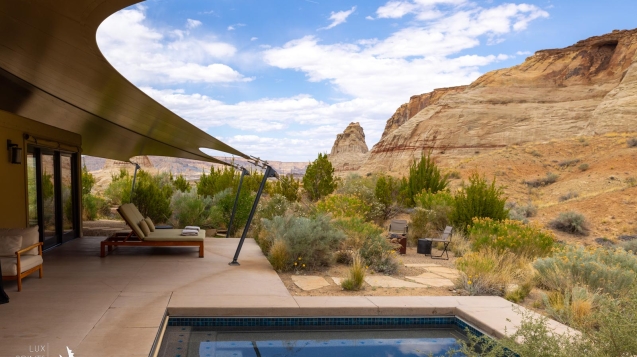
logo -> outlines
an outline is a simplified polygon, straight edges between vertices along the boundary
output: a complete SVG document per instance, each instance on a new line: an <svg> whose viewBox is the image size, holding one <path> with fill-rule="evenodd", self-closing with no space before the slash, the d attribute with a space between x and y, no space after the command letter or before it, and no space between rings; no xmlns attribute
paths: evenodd
<svg viewBox="0 0 637 357"><path fill-rule="evenodd" d="M67 345L66 349L67 347L68 356L66 357L75 357L74 354ZM60 357L63 357L61 354Z"/></svg>

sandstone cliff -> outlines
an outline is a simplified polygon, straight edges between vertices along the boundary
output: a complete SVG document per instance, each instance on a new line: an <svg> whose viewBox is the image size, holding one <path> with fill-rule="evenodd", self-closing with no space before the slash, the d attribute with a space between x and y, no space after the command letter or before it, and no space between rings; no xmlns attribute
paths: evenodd
<svg viewBox="0 0 637 357"><path fill-rule="evenodd" d="M350 123L342 134L338 134L334 144L328 157L336 171L354 171L359 169L362 163L367 160L368 147L365 141L365 135L363 129L358 122L354 123Z"/></svg>
<svg viewBox="0 0 637 357"><path fill-rule="evenodd" d="M526 142L539 142L583 135L596 135L611 132L633 131L637 124L637 30L624 30L583 40L567 48L539 51L519 65L486 73L468 86L436 90L430 93L414 97L390 118L381 139L370 151L367 161L359 168L360 172L392 171L397 173L404 172L411 160L432 149L440 159L453 161L480 152Z"/></svg>

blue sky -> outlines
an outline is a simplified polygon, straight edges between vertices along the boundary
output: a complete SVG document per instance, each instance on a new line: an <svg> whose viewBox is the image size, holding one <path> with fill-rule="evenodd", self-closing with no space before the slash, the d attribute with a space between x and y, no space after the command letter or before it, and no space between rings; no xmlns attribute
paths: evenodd
<svg viewBox="0 0 637 357"><path fill-rule="evenodd" d="M214 1L150 0L123 10L111 16L101 25L97 35L98 45L111 64L132 82L168 108L208 133L247 154L270 160L291 161L312 161L321 152L329 152L336 136L351 122L361 122L370 148L380 139L387 118L413 95L428 92L436 88L467 84L488 71L520 64L536 50L565 47L583 39L619 29L637 28L637 0L530 1L523 2L452 0L335 1L309 0L247 1L218 0Z"/></svg>

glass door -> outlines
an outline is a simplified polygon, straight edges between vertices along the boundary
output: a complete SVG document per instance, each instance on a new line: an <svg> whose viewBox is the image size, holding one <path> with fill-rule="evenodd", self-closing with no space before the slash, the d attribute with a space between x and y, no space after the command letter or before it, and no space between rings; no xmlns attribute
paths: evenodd
<svg viewBox="0 0 637 357"><path fill-rule="evenodd" d="M27 172L29 211L29 225L39 225L40 239L44 244L42 248L46 249L62 243L78 236L79 219L78 214L79 210L75 192L77 188L75 154L62 152L48 149L29 146L27 154Z"/></svg>

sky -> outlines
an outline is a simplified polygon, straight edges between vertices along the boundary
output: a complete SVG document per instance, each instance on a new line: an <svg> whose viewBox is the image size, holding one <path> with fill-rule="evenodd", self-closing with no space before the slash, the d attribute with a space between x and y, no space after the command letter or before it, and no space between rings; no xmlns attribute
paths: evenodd
<svg viewBox="0 0 637 357"><path fill-rule="evenodd" d="M379 141L386 122L400 105L407 102L411 96L428 92L436 88L468 84L488 71L520 64L537 50L566 47L580 40L617 30L637 28L637 0L548 0L526 1L414 0L366 1L304 0L247 1L235 0L149 0L117 12L103 22L97 32L97 42L106 59L125 77L158 102L201 129L246 154L269 160L305 162L314 160L321 153L329 153L336 137L351 122L359 122L364 130L369 149Z"/></svg>

